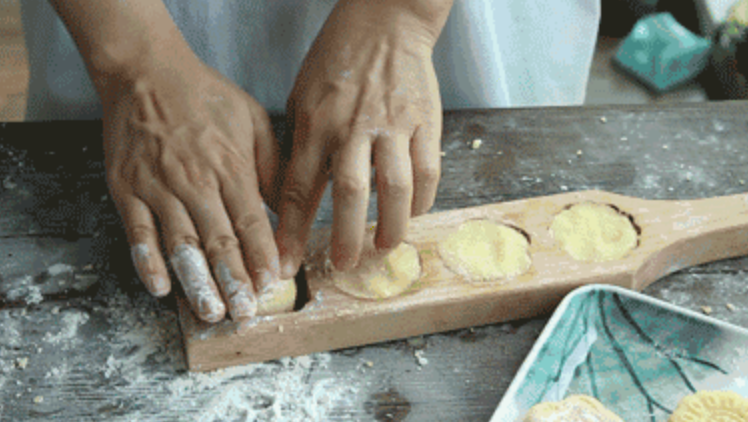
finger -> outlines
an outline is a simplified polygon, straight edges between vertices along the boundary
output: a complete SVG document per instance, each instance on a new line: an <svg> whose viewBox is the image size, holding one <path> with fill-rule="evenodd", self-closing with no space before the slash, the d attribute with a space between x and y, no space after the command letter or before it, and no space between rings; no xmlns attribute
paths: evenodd
<svg viewBox="0 0 748 422"><path fill-rule="evenodd" d="M434 119L434 123L428 126L422 126L417 129L411 143L411 154L413 166L414 189L413 193L412 216L424 215L432 207L436 197L441 169L440 141L441 135L441 116L437 115Z"/></svg>
<svg viewBox="0 0 748 422"><path fill-rule="evenodd" d="M225 317L226 308L211 274L204 254L200 247L198 233L182 202L170 194L165 192L160 195L158 211L166 247L169 252L171 265L184 290L188 300L200 319L211 323L220 321Z"/></svg>
<svg viewBox="0 0 748 422"><path fill-rule="evenodd" d="M120 213L126 232L131 251L131 256L137 275L151 294L157 297L166 296L170 291L171 285L165 263L160 251L157 229L151 212L144 202L133 195L117 195L113 193L116 205Z"/></svg>
<svg viewBox="0 0 748 422"><path fill-rule="evenodd" d="M270 120L266 112L260 106L254 115L258 117L254 121L254 135L255 145L254 154L256 166L256 173L259 178L259 185L262 196L271 209L276 210L278 209L281 179L279 178L280 174L280 146L274 134Z"/></svg>
<svg viewBox="0 0 748 422"><path fill-rule="evenodd" d="M218 191L208 191L199 195L191 194L185 195L182 199L199 233L205 255L213 271L216 280L229 306L229 311L235 320L254 317L257 307L257 301L251 279L245 265L239 240L236 236L231 222Z"/></svg>
<svg viewBox="0 0 748 422"><path fill-rule="evenodd" d="M370 188L370 176L371 168L370 164L372 147L367 135L354 135L350 142L344 143L334 158L333 167L333 218L331 248L331 257L334 267L344 271L353 268L358 260L361 251L365 229Z"/></svg>
<svg viewBox="0 0 748 422"><path fill-rule="evenodd" d="M263 207L256 180L252 175L235 181L229 181L222 190L225 204L234 227L234 231L240 240L244 254L244 262L257 291L260 296L266 294L273 284L280 279L280 266L278 253L269 219ZM247 175L255 174L252 169L248 169Z"/></svg>
<svg viewBox="0 0 748 422"><path fill-rule="evenodd" d="M282 279L294 278L303 258L305 245L327 182L327 176L323 170L326 158L323 143L317 140L323 135L317 134L309 135L304 128L298 130L298 124L294 135L294 149L289 167L286 171L286 178L284 182L281 197L279 224L276 234L276 241L280 257ZM311 138L307 142L306 137Z"/></svg>
<svg viewBox="0 0 748 422"><path fill-rule="evenodd" d="M378 220L375 244L378 249L390 249L398 245L405 237L411 212L413 188L413 171L410 156L410 136L406 135L393 138L380 138L375 141L374 148L374 156L376 168L376 177L378 201Z"/></svg>

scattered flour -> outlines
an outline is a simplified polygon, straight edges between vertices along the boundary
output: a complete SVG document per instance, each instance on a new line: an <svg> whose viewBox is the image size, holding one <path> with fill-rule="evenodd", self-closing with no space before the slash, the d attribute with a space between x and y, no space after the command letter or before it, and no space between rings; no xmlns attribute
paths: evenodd
<svg viewBox="0 0 748 422"><path fill-rule="evenodd" d="M14 286L7 292L7 298L12 301L23 301L29 304L37 304L42 302L43 298L40 286L34 284L34 279L30 276L25 276L19 279L14 280L10 283Z"/></svg>
<svg viewBox="0 0 748 422"><path fill-rule="evenodd" d="M65 264L60 263L50 266L47 270L47 272L52 276L56 276L61 274L73 272L75 269L73 266Z"/></svg>
<svg viewBox="0 0 748 422"><path fill-rule="evenodd" d="M32 285L28 287L27 294L24 298L27 304L31 305L32 304L38 304L43 301L43 297L40 286Z"/></svg>
<svg viewBox="0 0 748 422"><path fill-rule="evenodd" d="M0 386L10 387L7 397L22 397L24 410L39 406L62 410L54 416L62 420L89 420L93 417L109 421L169 420L210 422L227 421L326 421L335 419L359 405L360 380L355 372L331 374L327 368L333 357L329 352L233 367L210 373L190 373L186 371L181 334L175 312L143 291L126 293L129 289L126 281L102 280L97 296L80 307L73 302L50 305L48 310L36 310L25 315L17 309L0 309L0 344L8 347L0 347ZM14 367L17 357L30 356L33 361L24 372ZM60 385L75 386L75 395L71 397L69 389L59 389ZM36 378L32 391L28 391L27 377ZM6 415L0 409L0 420L8 414L8 402L4 402ZM44 396L43 403L33 403L35 396ZM39 327L48 327L49 332L38 333ZM83 346L87 352L76 353ZM134 278L131 284L140 284Z"/></svg>
<svg viewBox="0 0 748 422"><path fill-rule="evenodd" d="M83 311L75 310L72 310L65 312L61 319L59 332L57 334L45 333L44 340L53 344L59 344L63 341L67 340L71 340L75 338L78 332L79 327L85 324L89 319L89 315Z"/></svg>
<svg viewBox="0 0 748 422"><path fill-rule="evenodd" d="M136 410L113 420L117 421L146 420L154 416L152 408L160 409L158 416L166 419L176 417L181 421L217 422L222 421L326 421L336 409L353 406L357 391L355 379L327 378L320 377L318 371L327 367L332 358L328 352L293 358L285 358L274 361L232 367L209 373L184 373L185 366L177 319L173 312L164 312L154 317L147 303L133 302L123 295L113 295L108 300L107 308L111 321L121 321L112 327L111 353L95 365L101 375L115 385L123 385L117 388L117 396L124 399L137 398L151 402L145 408L150 408L151 412L140 414L141 410ZM143 398L142 391L155 391L147 398ZM188 414L183 413L185 408L197 410ZM143 298L149 303L153 299Z"/></svg>

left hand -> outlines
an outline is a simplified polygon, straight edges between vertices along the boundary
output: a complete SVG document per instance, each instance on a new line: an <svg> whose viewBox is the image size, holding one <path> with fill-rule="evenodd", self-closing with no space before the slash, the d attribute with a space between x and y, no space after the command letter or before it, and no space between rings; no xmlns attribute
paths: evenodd
<svg viewBox="0 0 748 422"><path fill-rule="evenodd" d="M344 0L338 2L307 55L289 99L288 114L294 129L293 148L280 199L280 223L276 238L281 256L282 277L292 277L299 268L308 236L330 172L333 176L333 229L330 256L335 267L342 270L350 269L357 263L362 248L367 214L371 168L375 166L378 197L378 221L375 242L378 249L389 249L398 245L405 235L410 217L428 212L434 201L440 173L441 104L438 85L432 61L433 47L449 12L452 0Z"/></svg>

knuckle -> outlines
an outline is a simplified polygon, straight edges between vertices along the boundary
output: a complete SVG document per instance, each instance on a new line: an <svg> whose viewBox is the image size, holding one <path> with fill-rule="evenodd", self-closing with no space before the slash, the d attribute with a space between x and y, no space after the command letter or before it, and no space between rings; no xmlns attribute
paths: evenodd
<svg viewBox="0 0 748 422"><path fill-rule="evenodd" d="M256 234L260 230L264 227L264 216L254 213L249 213L241 216L237 219L234 225L237 234L242 237L248 237Z"/></svg>
<svg viewBox="0 0 748 422"><path fill-rule="evenodd" d="M368 183L356 177L347 175L336 175L334 182L334 187L337 194L346 197L362 197L368 188Z"/></svg>
<svg viewBox="0 0 748 422"><path fill-rule="evenodd" d="M438 166L434 165L422 165L416 169L416 176L419 181L422 185L432 185L438 183L440 176L440 170Z"/></svg>
<svg viewBox="0 0 748 422"><path fill-rule="evenodd" d="M158 238L158 233L155 227L149 225L143 224L135 224L129 227L131 238L133 244L146 243L153 240Z"/></svg>
<svg viewBox="0 0 748 422"><path fill-rule="evenodd" d="M190 235L178 235L174 236L171 243L173 244L172 250L176 249L179 246L186 246L193 247L199 249L201 245L200 244L200 240L196 236Z"/></svg>
<svg viewBox="0 0 748 422"><path fill-rule="evenodd" d="M212 263L217 258L225 257L239 249L240 243L236 237L227 235L223 235L209 240L206 244L205 250L208 258Z"/></svg>
<svg viewBox="0 0 748 422"><path fill-rule="evenodd" d="M381 187L384 194L390 196L398 198L404 198L409 197L412 193L412 185L406 180L401 178L395 177L382 176Z"/></svg>
<svg viewBox="0 0 748 422"><path fill-rule="evenodd" d="M298 183L295 183L283 192L282 197L282 202L288 206L302 210L306 210L308 208L311 201L311 190Z"/></svg>

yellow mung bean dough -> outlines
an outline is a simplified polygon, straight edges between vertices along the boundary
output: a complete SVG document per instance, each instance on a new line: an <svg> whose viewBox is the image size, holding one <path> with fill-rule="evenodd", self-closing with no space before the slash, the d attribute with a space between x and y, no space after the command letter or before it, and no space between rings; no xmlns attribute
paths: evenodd
<svg viewBox="0 0 748 422"><path fill-rule="evenodd" d="M351 271L343 272L332 270L332 279L335 286L342 291L355 297L369 299L385 299L400 295L411 287L419 278L421 274L420 258L417 249L413 246L403 242L385 256L378 255L371 247L364 251L357 267Z"/></svg>
<svg viewBox="0 0 748 422"><path fill-rule="evenodd" d="M559 402L551 402L541 403L532 407L522 420L525 422L623 422L623 420L614 413L604 407L604 405L594 398L586 395L572 395Z"/></svg>
<svg viewBox="0 0 748 422"><path fill-rule="evenodd" d="M550 229L554 238L561 248L577 261L600 262L615 260L622 258L637 246L637 233L631 221L626 217L608 205L593 203L579 203L558 214L552 223Z"/></svg>
<svg viewBox="0 0 748 422"><path fill-rule="evenodd" d="M281 280L272 287L268 294L260 296L258 301L257 316L269 315L273 315L281 313L289 312L294 309L297 293L297 288L294 278Z"/></svg>
<svg viewBox="0 0 748 422"><path fill-rule="evenodd" d="M438 251L444 264L451 270L472 280L482 281L515 277L524 273L530 268L531 260L528 251L529 243L523 234L513 228L486 220L470 220L460 225L457 229L438 244Z"/></svg>
<svg viewBox="0 0 748 422"><path fill-rule="evenodd" d="M700 391L682 399L674 412L668 420L668 422L748 422L748 400L735 392L727 391Z"/></svg>

